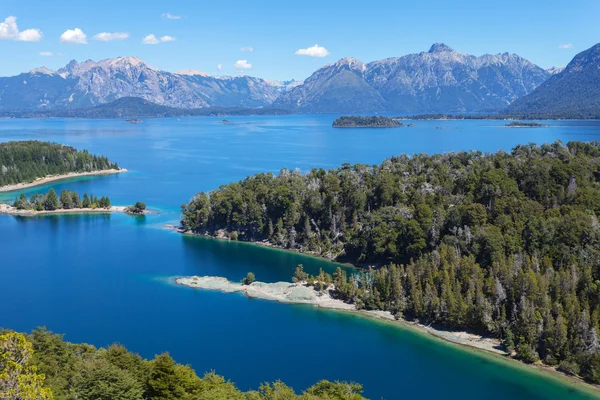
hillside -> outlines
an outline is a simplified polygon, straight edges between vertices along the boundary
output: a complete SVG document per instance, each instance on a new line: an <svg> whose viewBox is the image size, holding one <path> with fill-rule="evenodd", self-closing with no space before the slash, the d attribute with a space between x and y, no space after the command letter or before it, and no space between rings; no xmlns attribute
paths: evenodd
<svg viewBox="0 0 600 400"><path fill-rule="evenodd" d="M386 160L380 165L345 165L333 170L314 169L305 174L283 169L280 174L263 173L223 186L209 193L197 193L183 209L182 229L193 233L245 241L266 242L274 246L376 268L348 276L341 269L332 277L339 298L355 304L360 309L391 311L399 318L416 319L425 324L438 324L455 329L466 329L502 338L504 345L520 359L530 363L540 360L571 374L581 375L591 382L600 383L600 306L598 285L600 275L600 142L517 146L511 153L483 154L477 151L432 155L399 156ZM321 277L317 281L328 282L331 278Z"/></svg>
<svg viewBox="0 0 600 400"><path fill-rule="evenodd" d="M355 113L376 112L423 113L452 112L490 112L503 109L514 100L531 92L550 76L549 72L514 54L483 55L478 57L457 52L444 44L433 44L429 51L376 61L366 64L356 59L346 58L318 70L302 84L284 93L275 101L274 106L302 112L340 112Z"/></svg>
<svg viewBox="0 0 600 400"><path fill-rule="evenodd" d="M600 118L600 43L576 55L570 63L560 72L552 76L529 95L518 99L505 110L505 114L528 115L538 118Z"/></svg>

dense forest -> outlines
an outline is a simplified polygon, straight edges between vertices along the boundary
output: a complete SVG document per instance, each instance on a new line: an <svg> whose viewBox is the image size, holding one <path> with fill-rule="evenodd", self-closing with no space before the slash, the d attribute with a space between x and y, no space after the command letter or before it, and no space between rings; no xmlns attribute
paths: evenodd
<svg viewBox="0 0 600 400"><path fill-rule="evenodd" d="M278 176L269 173L258 174L208 193L199 193L182 207L182 227L194 233L223 236L238 240L269 241L272 245L373 267L348 277L341 269L333 278L338 296L360 308L387 310L400 317L498 336L513 355L527 362L541 361L600 384L600 344L598 335L600 312L600 142L538 145L519 145L509 153L483 154L477 151L432 155L397 156L375 166L346 164L335 170L314 169L306 174L283 169Z"/></svg>
<svg viewBox="0 0 600 400"><path fill-rule="evenodd" d="M14 200L13 206L20 210L52 211L59 209L87 209L104 208L108 209L112 206L109 198L105 196L99 197L92 195L84 194L82 199L76 191L63 190L59 197L52 187L47 194L33 194L28 200L24 193Z"/></svg>
<svg viewBox="0 0 600 400"><path fill-rule="evenodd" d="M351 383L320 381L299 395L291 388L280 381L262 384L257 391L241 392L234 384L213 372L207 372L201 379L190 366L178 364L166 353L158 355L152 360L146 360L119 345L99 349L87 344L74 344L64 341L62 336L43 329L37 329L29 335L0 330L0 399L15 400L183 400L362 400L362 385Z"/></svg>
<svg viewBox="0 0 600 400"><path fill-rule="evenodd" d="M50 175L56 175L77 172L87 172L101 170L118 169L118 165L112 162L105 157L93 155L85 150L79 151L71 147L53 143L36 141L18 141L0 143L0 186L29 182Z"/></svg>

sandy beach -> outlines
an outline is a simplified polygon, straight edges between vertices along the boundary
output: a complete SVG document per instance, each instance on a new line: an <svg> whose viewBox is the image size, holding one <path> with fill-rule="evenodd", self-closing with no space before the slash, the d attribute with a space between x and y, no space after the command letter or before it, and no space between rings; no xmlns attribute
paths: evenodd
<svg viewBox="0 0 600 400"><path fill-rule="evenodd" d="M127 169L122 168L120 169L114 169L94 171L77 173L71 173L60 175L52 175L37 179L32 182L26 183L21 183L12 185L8 185L0 187L0 192L6 192L19 190L37 186L56 181L72 178L87 176L94 176L115 174L127 172Z"/></svg>
<svg viewBox="0 0 600 400"><path fill-rule="evenodd" d="M357 310L355 305L346 303L340 300L332 298L328 289L321 294L313 288L300 283L281 282L271 283L255 282L249 285L229 281L225 278L206 276L202 277L195 276L177 278L175 283L188 287L209 290L215 290L230 293L241 292L252 298L257 298L291 304L308 304L323 308L358 313L376 318L399 323L419 329L440 338L451 342L476 348L506 356L506 352L502 349L500 339L490 338L462 331L441 330L428 326L403 320L397 320L390 312L380 311Z"/></svg>

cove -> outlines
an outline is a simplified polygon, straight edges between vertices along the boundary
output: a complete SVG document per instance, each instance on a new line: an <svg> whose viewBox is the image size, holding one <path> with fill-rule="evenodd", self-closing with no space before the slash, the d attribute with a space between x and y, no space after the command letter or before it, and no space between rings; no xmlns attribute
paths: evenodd
<svg viewBox="0 0 600 400"><path fill-rule="evenodd" d="M600 125L596 122L549 122L550 128L505 129L502 121L420 121L412 130L335 130L330 127L334 116L293 116L277 117L231 117L242 124L222 125L217 118L159 119L133 125L114 120L0 120L0 140L48 139L109 156L131 172L115 176L71 179L25 190L25 194L65 189L109 195L114 205L129 205L140 199L161 214L136 217L125 215L72 215L25 218L0 215L0 301L5 305L0 313L0 326L26 332L40 325L67 335L66 340L104 346L117 341L146 357L168 350L180 363L189 363L200 373L212 369L237 383L242 388L257 388L261 382L280 379L299 390L321 379L353 380L365 385L365 395L374 399L428 398L461 399L590 399L598 394L523 366L463 349L395 325L337 312L249 299L244 296L188 289L172 285L172 276L216 275L239 281L250 270L262 281L289 280L299 262L311 273L334 269L338 265L324 260L248 244L185 236L165 229L164 224L177 224L180 205L198 191L209 190L259 171L277 172L281 167L304 170L314 167L332 168L345 162L377 163L392 155L477 149L483 151L508 150L518 143L599 139ZM0 200L11 201L16 193L1 193Z"/></svg>

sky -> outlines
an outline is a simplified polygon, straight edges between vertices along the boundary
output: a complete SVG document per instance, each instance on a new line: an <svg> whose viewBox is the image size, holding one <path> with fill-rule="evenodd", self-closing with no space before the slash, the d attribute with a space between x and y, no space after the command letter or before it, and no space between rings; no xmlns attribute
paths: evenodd
<svg viewBox="0 0 600 400"><path fill-rule="evenodd" d="M354 57L364 62L427 51L433 42L445 43L460 52L477 55L488 53L517 53L544 68L566 65L575 55L600 41L600 26L597 22L600 5L598 0L577 1L531 0L475 1L423 0L417 1L383 0L302 0L221 0L217 1L197 0L146 1L132 0L71 1L65 0L0 0L0 76L11 76L43 66L56 70L72 60L97 60L122 56L137 56L156 68L173 72L192 69L215 75L245 74L273 80L304 79L317 69L345 57Z"/></svg>

